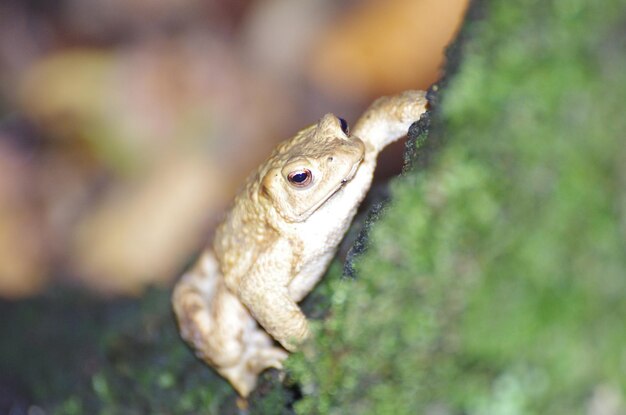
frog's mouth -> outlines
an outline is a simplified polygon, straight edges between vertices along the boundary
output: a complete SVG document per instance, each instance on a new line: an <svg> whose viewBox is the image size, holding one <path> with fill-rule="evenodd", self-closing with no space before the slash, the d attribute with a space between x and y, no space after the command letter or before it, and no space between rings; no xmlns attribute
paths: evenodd
<svg viewBox="0 0 626 415"><path fill-rule="evenodd" d="M351 169L346 178L342 179L339 186L338 187L332 194L336 193L336 191L348 182L353 179L360 165L361 165L362 159L358 161L360 162L354 164Z"/></svg>
<svg viewBox="0 0 626 415"><path fill-rule="evenodd" d="M304 221L324 204L331 198L343 187L350 181L354 178L361 164L362 158L359 162L354 164L351 169L345 177L333 188L328 192L326 196L322 198L315 204L305 211L298 215L299 221Z"/></svg>

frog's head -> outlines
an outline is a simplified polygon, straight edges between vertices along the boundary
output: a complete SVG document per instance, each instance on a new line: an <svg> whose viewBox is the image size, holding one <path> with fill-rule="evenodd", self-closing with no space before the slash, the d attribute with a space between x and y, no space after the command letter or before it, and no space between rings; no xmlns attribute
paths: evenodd
<svg viewBox="0 0 626 415"><path fill-rule="evenodd" d="M284 143L277 148L262 179L262 191L268 196L277 212L289 222L302 222L309 217L343 186L353 178L364 156L365 146L358 137L350 136L346 121L331 114L326 114L318 123L301 131L291 140Z"/></svg>

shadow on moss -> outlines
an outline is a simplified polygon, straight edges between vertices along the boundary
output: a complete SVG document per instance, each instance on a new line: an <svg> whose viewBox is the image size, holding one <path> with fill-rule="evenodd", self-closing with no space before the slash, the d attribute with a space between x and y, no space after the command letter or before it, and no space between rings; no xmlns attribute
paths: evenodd
<svg viewBox="0 0 626 415"><path fill-rule="evenodd" d="M199 363L179 339L170 307L169 291L151 289L141 301L125 300L105 302L90 298L83 293L66 292L51 295L46 298L12 303L0 303L4 335L8 334L0 344L0 372L11 381L4 383L3 390L20 389L20 393L12 392L6 401L25 409L33 404L52 414L129 414L164 413L199 414L237 413L232 392L225 382L205 366Z"/></svg>

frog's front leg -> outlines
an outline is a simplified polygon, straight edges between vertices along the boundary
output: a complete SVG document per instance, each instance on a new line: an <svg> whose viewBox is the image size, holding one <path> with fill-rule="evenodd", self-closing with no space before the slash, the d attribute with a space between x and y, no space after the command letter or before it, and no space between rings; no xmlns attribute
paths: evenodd
<svg viewBox="0 0 626 415"><path fill-rule="evenodd" d="M417 121L426 110L428 102L426 98L426 91L411 90L392 96L382 97L373 102L359 119L352 130L353 134L362 139L370 150L375 156L387 145L405 135L413 122Z"/></svg>
<svg viewBox="0 0 626 415"><path fill-rule="evenodd" d="M259 258L247 275L243 277L239 285L238 292L239 297L262 327L284 347L290 351L294 351L297 347L309 334L308 323L306 317L289 293L288 286L293 277L294 270L292 262L293 254L293 248L288 241L279 239L266 251Z"/></svg>

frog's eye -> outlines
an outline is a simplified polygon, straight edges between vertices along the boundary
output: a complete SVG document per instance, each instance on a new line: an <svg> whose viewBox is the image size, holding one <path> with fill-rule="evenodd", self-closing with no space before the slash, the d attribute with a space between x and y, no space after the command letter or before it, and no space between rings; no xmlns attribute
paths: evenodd
<svg viewBox="0 0 626 415"><path fill-rule="evenodd" d="M312 174L310 170L303 168L290 172L287 177L288 180L293 186L301 188L308 186L312 180Z"/></svg>
<svg viewBox="0 0 626 415"><path fill-rule="evenodd" d="M344 134L349 135L349 126L346 120L342 118L338 117L339 120L341 128L344 133Z"/></svg>

